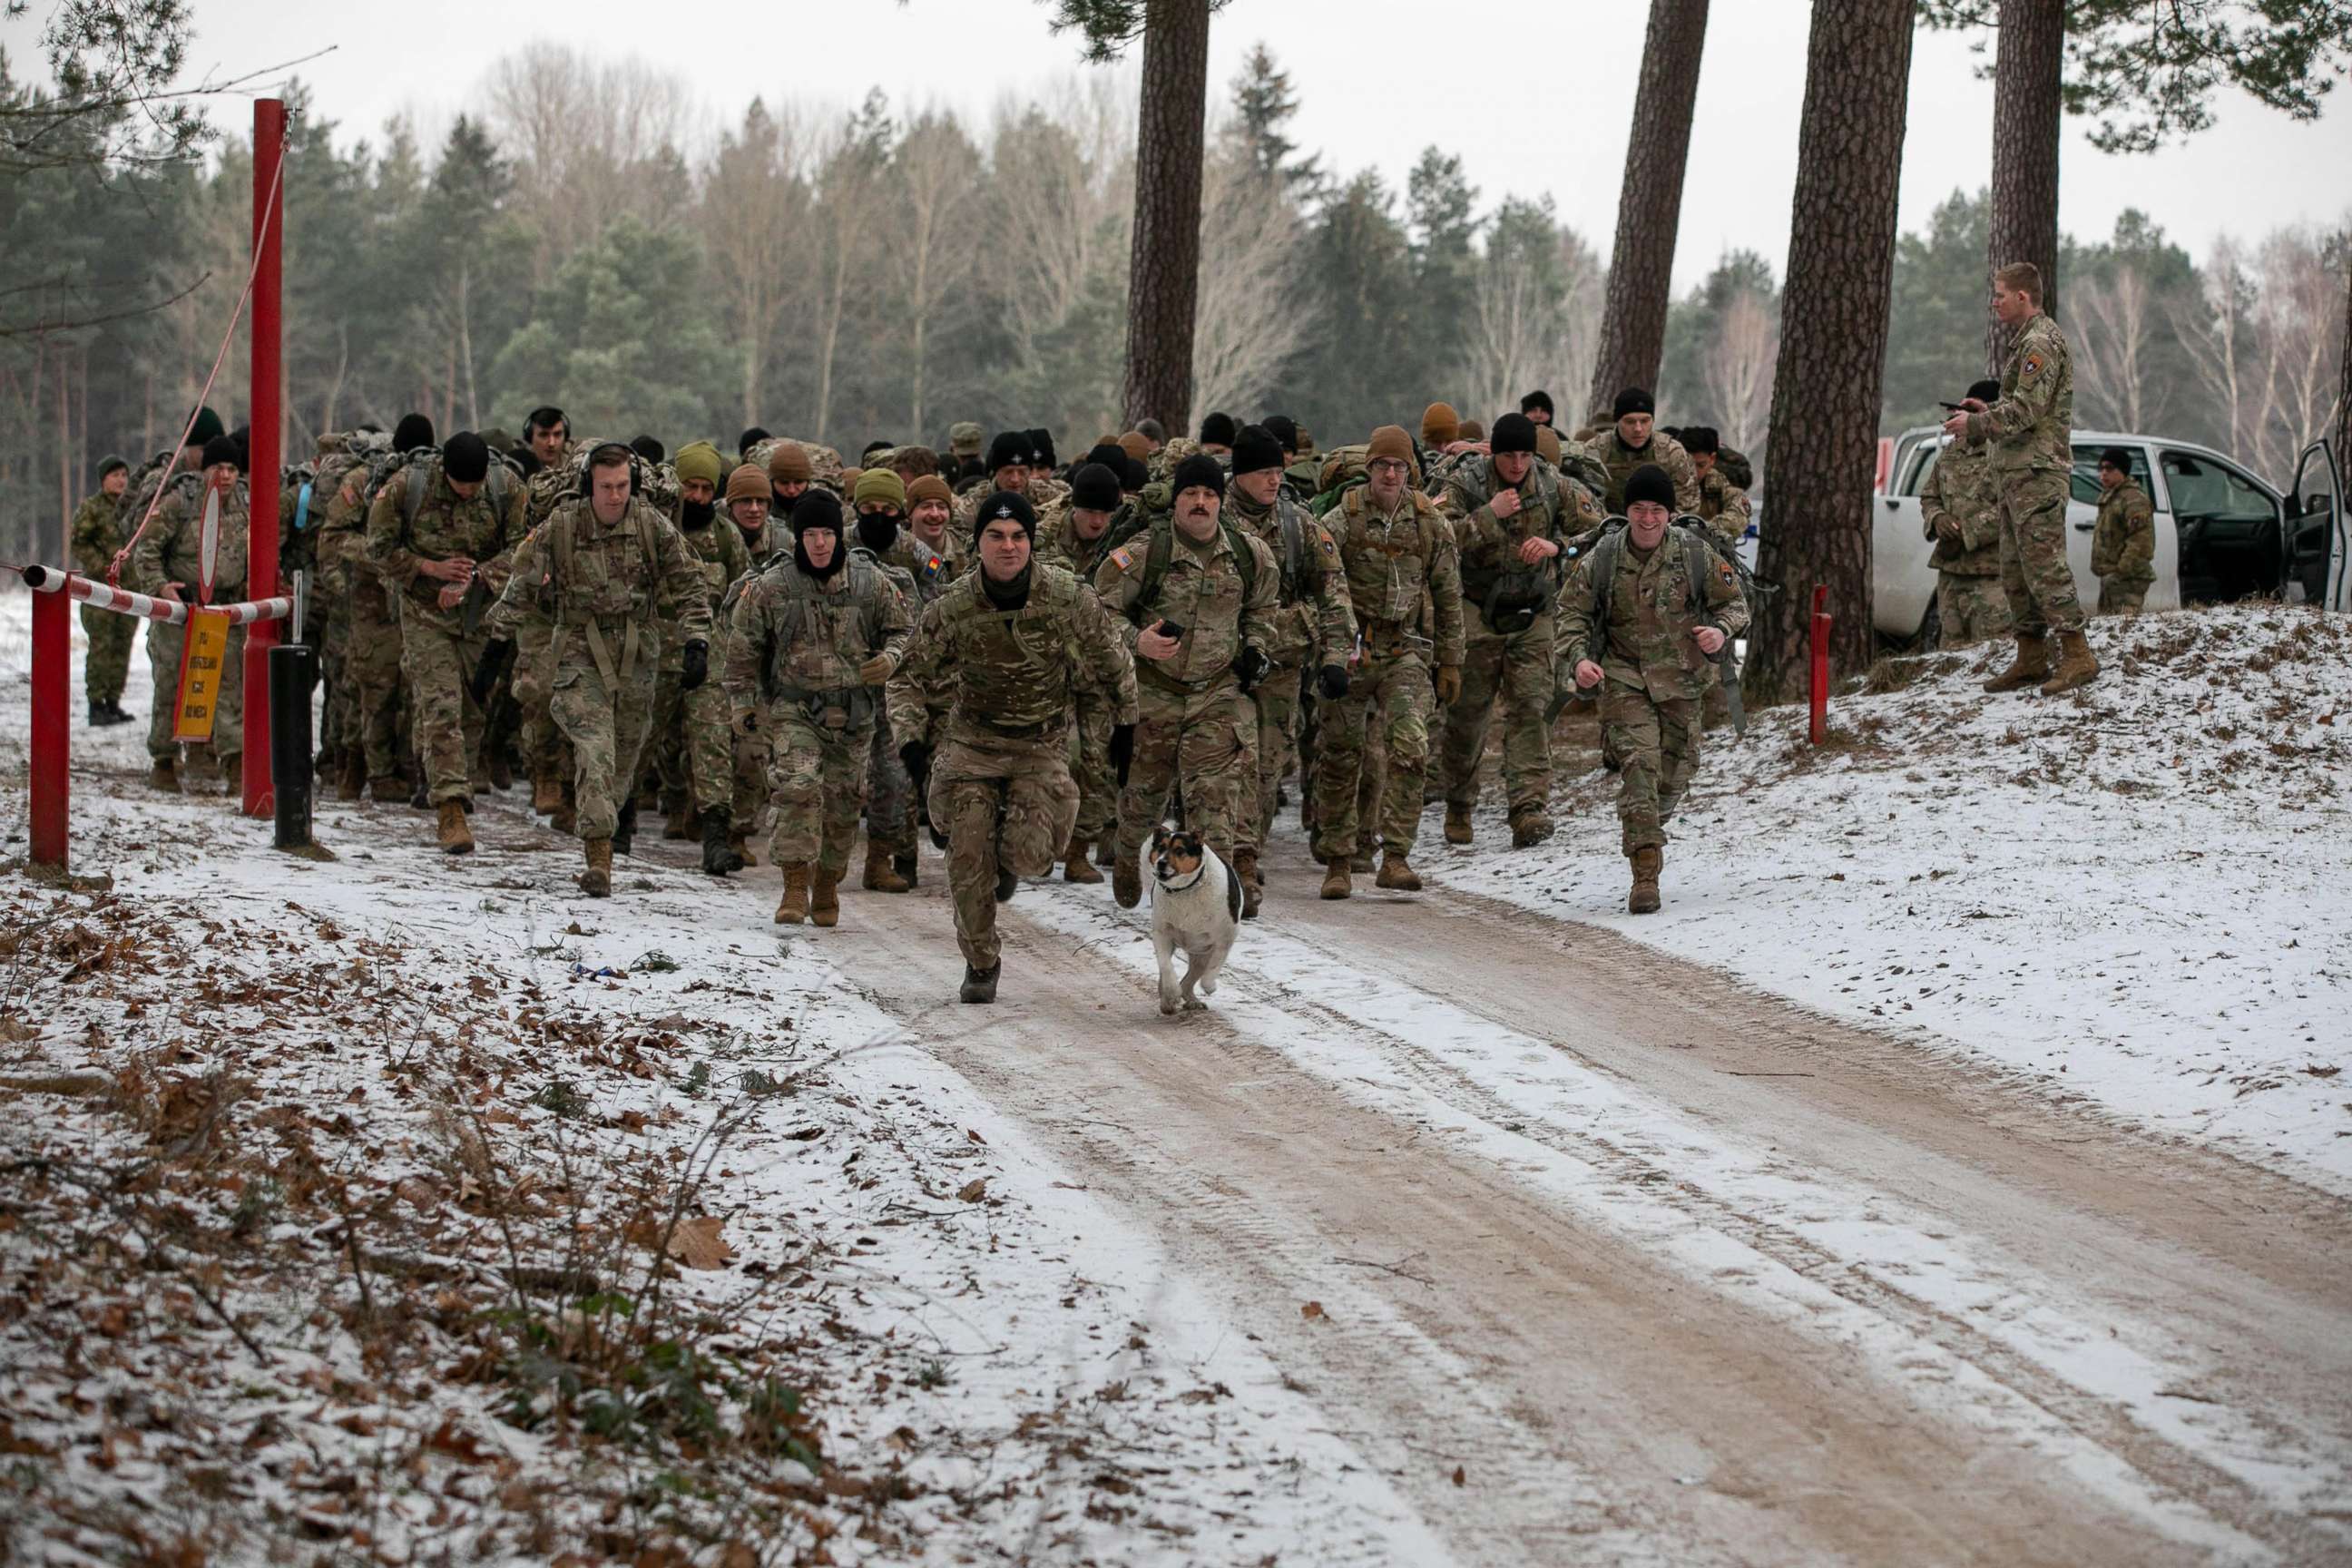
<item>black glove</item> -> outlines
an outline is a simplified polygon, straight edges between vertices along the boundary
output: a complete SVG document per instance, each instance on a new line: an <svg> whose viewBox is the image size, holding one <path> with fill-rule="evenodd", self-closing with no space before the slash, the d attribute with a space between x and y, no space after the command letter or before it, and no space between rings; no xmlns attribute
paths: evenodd
<svg viewBox="0 0 2352 1568"><path fill-rule="evenodd" d="M931 748L921 739L912 739L898 747L898 756L910 777L918 781L927 778Z"/></svg>
<svg viewBox="0 0 2352 1568"><path fill-rule="evenodd" d="M469 694L477 707L486 707L490 693L513 662L517 647L511 639L499 638L488 643L478 659L469 689Z"/></svg>
<svg viewBox="0 0 2352 1568"><path fill-rule="evenodd" d="M1318 686L1320 696L1325 700L1335 701L1346 698L1350 685L1350 676L1343 665L1328 665L1318 671Z"/></svg>
<svg viewBox="0 0 2352 1568"><path fill-rule="evenodd" d="M1108 756L1114 769L1117 781L1122 788L1127 784L1132 761L1134 745L1134 726L1130 724L1115 725L1108 745Z"/></svg>
<svg viewBox="0 0 2352 1568"><path fill-rule="evenodd" d="M684 646L683 670L679 686L680 691L694 691L706 682L709 673L709 646L707 641L698 638L688 641Z"/></svg>
<svg viewBox="0 0 2352 1568"><path fill-rule="evenodd" d="M1235 664L1239 678L1241 689L1244 694L1252 692L1272 669L1272 662L1263 650L1254 645L1244 644Z"/></svg>

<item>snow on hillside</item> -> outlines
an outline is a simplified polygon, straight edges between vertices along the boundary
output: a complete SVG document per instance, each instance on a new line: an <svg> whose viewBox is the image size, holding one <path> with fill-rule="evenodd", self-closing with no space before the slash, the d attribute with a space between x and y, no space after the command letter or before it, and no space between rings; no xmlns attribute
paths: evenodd
<svg viewBox="0 0 2352 1568"><path fill-rule="evenodd" d="M2170 1135L2210 1141L2344 1192L2352 1186L2352 622L2303 607L2242 606L2094 623L2105 672L2094 685L2058 700L1979 690L2009 646L1885 662L1868 683L1883 689L1836 698L1828 747L1807 745L1801 707L1760 713L1738 745L1712 734L1697 784L1670 831L1660 915L1629 917L1614 805L1617 780L1596 769L1562 780L1552 843L1512 853L1489 787L1476 847L1449 850L1427 829L1425 876L1565 920L1593 921L1839 1016L1879 1026Z"/></svg>

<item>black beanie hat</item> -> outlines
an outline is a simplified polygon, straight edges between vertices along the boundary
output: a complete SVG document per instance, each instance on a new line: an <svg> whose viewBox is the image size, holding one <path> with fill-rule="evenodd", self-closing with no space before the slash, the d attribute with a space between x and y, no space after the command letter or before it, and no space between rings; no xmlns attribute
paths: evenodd
<svg viewBox="0 0 2352 1568"><path fill-rule="evenodd" d="M975 542L992 521L1009 518L1019 522L1024 532L1034 540L1036 521L1034 510L1025 498L1015 492L998 490L989 495L975 511L973 522L973 535Z"/></svg>
<svg viewBox="0 0 2352 1568"><path fill-rule="evenodd" d="M218 414L208 406L199 406L186 438L186 445L203 446L213 438L225 433L225 426Z"/></svg>
<svg viewBox="0 0 2352 1568"><path fill-rule="evenodd" d="M1719 434L1715 428L1702 426L1686 427L1677 434L1676 437L1689 453L1720 454Z"/></svg>
<svg viewBox="0 0 2352 1568"><path fill-rule="evenodd" d="M648 463L658 464L665 460L667 452L663 443L649 435L641 434L629 443L630 447Z"/></svg>
<svg viewBox="0 0 2352 1568"><path fill-rule="evenodd" d="M1624 503L1628 515L1634 503L1646 501L1660 504L1671 513L1675 510L1676 500L1673 482L1663 468L1654 464L1644 464L1633 469L1625 483Z"/></svg>
<svg viewBox="0 0 2352 1568"><path fill-rule="evenodd" d="M1123 455L1123 460L1118 469L1121 489L1128 493L1140 492L1150 481L1149 468L1142 460Z"/></svg>
<svg viewBox="0 0 2352 1568"><path fill-rule="evenodd" d="M1618 393L1613 405L1613 417L1620 419L1633 414L1655 414L1654 401L1650 392L1641 387L1628 387Z"/></svg>
<svg viewBox="0 0 2352 1568"><path fill-rule="evenodd" d="M1055 452L1050 432L1043 427L1030 429L1027 433L1033 456L1031 466L1050 468L1057 466Z"/></svg>
<svg viewBox="0 0 2352 1568"><path fill-rule="evenodd" d="M842 529L842 507L837 496L822 486L813 485L794 501L789 519L789 525L795 537L811 527L828 530L838 535Z"/></svg>
<svg viewBox="0 0 2352 1568"><path fill-rule="evenodd" d="M2132 469L2130 451L2124 447L2115 446L2103 448L2098 464L2103 467L2112 467L2128 476Z"/></svg>
<svg viewBox="0 0 2352 1568"><path fill-rule="evenodd" d="M1125 450L1114 442L1097 443L1087 452L1077 466L1100 465L1109 469L1115 480L1126 458Z"/></svg>
<svg viewBox="0 0 2352 1568"><path fill-rule="evenodd" d="M486 478L489 462L489 451L487 444L480 436L466 430L454 436L442 447L443 468L446 479L461 482L478 482Z"/></svg>
<svg viewBox="0 0 2352 1568"><path fill-rule="evenodd" d="M1262 426L1279 442L1286 455L1296 453L1299 447L1299 439L1296 422L1287 416L1271 415L1261 421Z"/></svg>
<svg viewBox="0 0 2352 1568"><path fill-rule="evenodd" d="M1530 414L1538 407L1548 415L1556 418L1556 409L1553 399L1548 392L1541 390L1535 390L1525 395L1520 401L1519 408L1522 414Z"/></svg>
<svg viewBox="0 0 2352 1568"><path fill-rule="evenodd" d="M1171 498L1192 488L1205 487L1222 495L1226 483L1224 469L1213 456L1197 453L1186 458L1177 464L1171 477L1170 490Z"/></svg>
<svg viewBox="0 0 2352 1568"><path fill-rule="evenodd" d="M2000 395L2000 384L1998 379L1987 378L1972 384L1965 395L1990 405L1998 402Z"/></svg>
<svg viewBox="0 0 2352 1568"><path fill-rule="evenodd" d="M991 440L986 458L986 469L992 474L1007 466L1028 466L1030 461L1030 445L1028 434L1024 431L1007 430L997 433Z"/></svg>
<svg viewBox="0 0 2352 1568"><path fill-rule="evenodd" d="M410 413L403 416L395 425L391 449L395 452L406 452L435 444L435 433L431 419L420 413Z"/></svg>
<svg viewBox="0 0 2352 1568"><path fill-rule="evenodd" d="M1492 454L1520 453L1533 454L1537 449L1536 425L1524 413L1507 413L1497 417L1489 437L1489 449Z"/></svg>
<svg viewBox="0 0 2352 1568"><path fill-rule="evenodd" d="M738 437L738 455L748 453L751 447L770 437L770 432L762 427L753 426L743 430Z"/></svg>
<svg viewBox="0 0 2352 1568"><path fill-rule="evenodd" d="M1074 508L1099 511L1113 510L1121 504L1123 498L1118 477L1111 468L1099 462L1089 462L1078 468L1071 478L1071 504Z"/></svg>
<svg viewBox="0 0 2352 1568"><path fill-rule="evenodd" d="M1203 420L1200 427L1198 438L1203 444L1212 444L1230 447L1234 442L1237 433L1235 422L1231 416L1223 412L1212 412Z"/></svg>
<svg viewBox="0 0 2352 1568"><path fill-rule="evenodd" d="M1284 466L1285 455L1281 442L1263 426L1253 425L1242 428L1234 438L1232 472L1234 476Z"/></svg>
<svg viewBox="0 0 2352 1568"><path fill-rule="evenodd" d="M242 450L232 437L225 434L215 434L204 443L202 463L206 468L224 463L232 465L242 470L245 465Z"/></svg>

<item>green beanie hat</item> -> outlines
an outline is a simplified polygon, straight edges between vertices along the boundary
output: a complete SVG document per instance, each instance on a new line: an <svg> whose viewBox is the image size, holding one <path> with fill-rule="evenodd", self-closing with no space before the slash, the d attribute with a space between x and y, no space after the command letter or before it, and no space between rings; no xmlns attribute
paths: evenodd
<svg viewBox="0 0 2352 1568"><path fill-rule="evenodd" d="M680 448L674 460L673 467L681 484L699 479L717 489L725 473L723 459L714 445L706 440L698 440Z"/></svg>
<svg viewBox="0 0 2352 1568"><path fill-rule="evenodd" d="M193 425L185 439L184 445L201 447L214 438L226 434L226 428L219 416L206 405L198 409Z"/></svg>
<svg viewBox="0 0 2352 1568"><path fill-rule="evenodd" d="M884 502L903 511L907 509L907 494L904 482L894 470L885 468L865 469L852 490L853 506L874 502Z"/></svg>

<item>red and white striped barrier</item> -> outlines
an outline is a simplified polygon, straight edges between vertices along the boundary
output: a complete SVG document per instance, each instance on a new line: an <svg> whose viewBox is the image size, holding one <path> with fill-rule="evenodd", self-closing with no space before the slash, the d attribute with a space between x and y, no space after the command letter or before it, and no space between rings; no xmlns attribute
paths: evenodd
<svg viewBox="0 0 2352 1568"><path fill-rule="evenodd" d="M22 568L20 574L28 587L42 593L62 594L68 599L130 616L184 626L190 605L127 591L71 573L36 564ZM286 595L230 605L195 606L227 614L234 626L290 617L293 599Z"/></svg>
<svg viewBox="0 0 2352 1568"><path fill-rule="evenodd" d="M32 640L29 780L30 861L62 872L68 846L71 652L68 605L74 602L91 604L110 611L184 626L190 606L119 589L59 569L32 564L18 570L27 586L35 590ZM249 602L208 607L228 614L234 625L269 623L292 616L293 597L279 595ZM158 689L154 701L172 701L170 693ZM267 800L268 780L257 781Z"/></svg>

